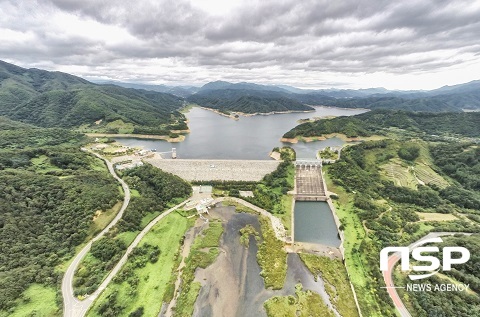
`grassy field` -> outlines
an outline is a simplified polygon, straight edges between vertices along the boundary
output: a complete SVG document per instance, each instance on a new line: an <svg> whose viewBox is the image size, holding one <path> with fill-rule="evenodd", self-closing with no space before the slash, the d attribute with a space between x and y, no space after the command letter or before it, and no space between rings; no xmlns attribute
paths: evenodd
<svg viewBox="0 0 480 317"><path fill-rule="evenodd" d="M423 163L418 163L420 164L415 164L414 169L415 174L419 180L425 183L426 184L434 184L441 188L445 188L449 185L447 181L441 176L437 174L434 170L427 165Z"/></svg>
<svg viewBox="0 0 480 317"><path fill-rule="evenodd" d="M261 227L263 241L259 246L257 254L257 260L262 270L260 274L264 279L265 286L266 288L279 289L283 288L287 271L287 254L283 248L283 242L277 239L273 230L270 224L270 220L261 215L259 219Z"/></svg>
<svg viewBox="0 0 480 317"><path fill-rule="evenodd" d="M282 203L284 207L285 213L281 214L275 214L275 216L279 218L284 226L286 231L287 235L291 235L292 217L292 207L294 200L293 196L289 195L284 195L282 198Z"/></svg>
<svg viewBox="0 0 480 317"><path fill-rule="evenodd" d="M345 236L344 249L345 247L345 258L347 269L351 281L354 286L361 310L364 316L379 317L383 317L374 295L375 290L368 286L372 284L369 272L364 266L365 260L363 256L358 250L362 241L367 236L360 220L354 211L352 197L341 188L333 184L327 172L325 178L327 188L338 195L339 199L334 201L336 212L342 224L345 228L344 232Z"/></svg>
<svg viewBox="0 0 480 317"><path fill-rule="evenodd" d="M353 293L351 289L347 273L345 268L341 261L328 258L329 257L322 257L310 254L300 254L300 257L306 266L315 277L320 276L325 282L325 289L329 296L331 302L339 313L344 317L358 317L359 315L355 303Z"/></svg>
<svg viewBox="0 0 480 317"><path fill-rule="evenodd" d="M39 157L32 158L30 161L35 171L39 173L46 173L54 171L62 171L62 169L55 166L50 163L50 159L48 156L44 155L40 155Z"/></svg>
<svg viewBox="0 0 480 317"><path fill-rule="evenodd" d="M105 211L97 211L95 215L92 223L89 229L87 238L84 240L88 241L95 235L97 234L104 228L109 224L116 215L120 209L122 205L123 202L119 202L112 207L112 208Z"/></svg>
<svg viewBox="0 0 480 317"><path fill-rule="evenodd" d="M288 317L293 316L306 317L315 316L334 317L335 315L332 310L329 309L318 294L309 290L305 291L302 290L301 284L297 284L296 289L295 296L276 296L267 300L264 304L268 317Z"/></svg>
<svg viewBox="0 0 480 317"><path fill-rule="evenodd" d="M37 284L32 284L22 295L22 297L17 299L18 305L15 305L15 310L7 311L0 311L0 317L20 317L31 316L46 317L61 316L62 312L56 303L56 289Z"/></svg>
<svg viewBox="0 0 480 317"><path fill-rule="evenodd" d="M459 219L455 216L451 214L433 213L427 213L417 212L422 222L423 221L450 221L457 220Z"/></svg>
<svg viewBox="0 0 480 317"><path fill-rule="evenodd" d="M382 165L381 169L382 169L384 175L395 183L395 185L400 186L407 187L412 189L416 189L418 184L419 184L417 180L408 165L404 162L399 159L392 159L386 164Z"/></svg>
<svg viewBox="0 0 480 317"><path fill-rule="evenodd" d="M156 246L160 249L160 253L157 263L152 263L148 262L144 267L136 267L135 261L129 260L118 276L114 281L99 298L95 303L87 316L102 316L98 311L107 301L111 299L110 295L116 293L116 302L120 303L124 308L121 315L126 316L143 306L143 316L157 316L162 304L160 300L165 292L167 283L170 278L176 255L181 244L182 238L185 232L191 225L191 221L183 217L176 213L172 213L159 222L142 240L138 247L146 245ZM123 281L121 276L127 276Z"/></svg>

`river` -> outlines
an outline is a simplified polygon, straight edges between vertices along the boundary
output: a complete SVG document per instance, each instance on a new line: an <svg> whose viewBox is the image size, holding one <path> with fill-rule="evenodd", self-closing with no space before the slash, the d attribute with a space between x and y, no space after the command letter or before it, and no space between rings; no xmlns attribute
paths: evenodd
<svg viewBox="0 0 480 317"><path fill-rule="evenodd" d="M165 141L128 138L116 138L120 143L130 146L141 146L147 149L155 149L159 152L171 151L172 147L176 148L178 158L189 159L231 159L254 160L268 160L270 151L275 147L288 145L293 147L297 153L297 158L314 158L319 148L330 146L339 146L345 142L337 137L317 142L291 144L279 142L283 135L298 124L298 120L315 117L330 116L347 116L359 114L367 111L362 109L350 109L323 107L315 107L315 112L303 113L292 113L268 115L259 115L239 118L238 121L195 106L186 115L189 121L190 134L186 135L185 141L178 143L169 143ZM167 154L164 158L170 158Z"/></svg>

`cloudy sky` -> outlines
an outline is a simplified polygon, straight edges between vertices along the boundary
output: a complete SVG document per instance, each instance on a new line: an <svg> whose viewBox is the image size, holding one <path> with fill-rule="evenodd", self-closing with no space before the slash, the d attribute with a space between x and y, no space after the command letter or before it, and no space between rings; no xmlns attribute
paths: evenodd
<svg viewBox="0 0 480 317"><path fill-rule="evenodd" d="M480 1L404 0L399 1L365 0L265 0L261 1L201 0L0 0L0 59L22 66L64 71L90 79L103 79L160 84L203 84L212 80L244 81L268 84L286 84L307 88L362 88L382 86L391 89L428 89L480 79Z"/></svg>

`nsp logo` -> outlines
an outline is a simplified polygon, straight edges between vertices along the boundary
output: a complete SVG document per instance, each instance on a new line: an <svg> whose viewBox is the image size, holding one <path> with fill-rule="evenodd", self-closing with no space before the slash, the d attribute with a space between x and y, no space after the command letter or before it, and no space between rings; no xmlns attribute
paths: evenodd
<svg viewBox="0 0 480 317"><path fill-rule="evenodd" d="M409 275L410 280L417 280L429 277L437 273L442 264L442 271L450 271L453 264L462 264L467 262L470 258L470 254L469 250L463 247L444 247L442 251L443 254L442 263L440 263L440 259L432 255L426 255L426 253L436 253L440 252L439 247L431 246L419 247L422 245L430 243L440 243L444 241L439 237L426 239L411 247L413 259L419 262L427 262L431 265L413 265L413 271L418 272L428 272L430 273L415 275ZM401 271L410 271L410 247L386 247L380 251L380 267L381 271L388 271L389 269L388 257L389 253L395 253L400 256L401 264ZM451 257L455 253L460 254L460 257Z"/></svg>

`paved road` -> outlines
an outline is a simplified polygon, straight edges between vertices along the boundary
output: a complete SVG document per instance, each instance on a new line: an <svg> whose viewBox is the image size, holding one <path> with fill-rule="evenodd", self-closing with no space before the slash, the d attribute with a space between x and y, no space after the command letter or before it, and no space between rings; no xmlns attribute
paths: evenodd
<svg viewBox="0 0 480 317"><path fill-rule="evenodd" d="M393 283L392 273L396 264L401 258L399 254L397 253L391 255L388 259L388 270L383 272L384 281L387 287L387 291L397 309L402 317L412 317L403 303L397 292L397 291ZM458 234L471 235L471 233L455 232L433 232L428 234L422 238L416 241L408 246L410 252L416 247L422 244L426 240L432 238L450 235Z"/></svg>
<svg viewBox="0 0 480 317"><path fill-rule="evenodd" d="M76 270L83 257L87 254L91 247L92 243L100 238L122 218L123 214L129 203L131 198L129 187L122 179L117 176L111 163L96 153L91 153L104 160L107 165L109 171L116 180L121 184L125 194L123 204L120 210L114 219L110 222L108 226L104 229L85 246L74 259L66 271L62 281L62 293L64 301L64 317L83 317L93 303L116 275L127 261L129 255L141 240L156 223L169 214L186 203L185 201L171 208L154 219L141 231L130 245L124 255L95 292L82 301L78 300L73 294L73 277Z"/></svg>
<svg viewBox="0 0 480 317"><path fill-rule="evenodd" d="M82 301L78 300L74 295L73 288L73 280L74 274L80 262L90 249L93 242L99 239L115 225L122 217L125 210L128 206L131 197L129 187L122 179L118 177L114 170L113 165L107 160L98 154L82 149L83 150L93 154L101 159L105 161L109 171L114 178L121 184L124 192L124 200L120 210L112 221L96 236L76 255L74 259L65 272L62 282L62 294L64 302L64 317L72 317L83 316L86 312L94 299L91 295L86 299Z"/></svg>

